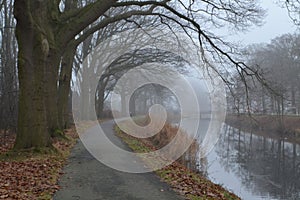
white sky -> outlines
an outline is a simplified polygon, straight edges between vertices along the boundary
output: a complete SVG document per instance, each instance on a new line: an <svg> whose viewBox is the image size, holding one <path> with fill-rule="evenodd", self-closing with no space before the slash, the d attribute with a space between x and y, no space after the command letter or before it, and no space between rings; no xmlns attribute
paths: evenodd
<svg viewBox="0 0 300 200"><path fill-rule="evenodd" d="M275 4L273 0L262 0L261 6L265 9L267 9L266 17L264 20L265 24L263 26L259 27L254 27L247 32L245 33L240 33L237 35L232 36L227 39L229 39L235 41L240 41L244 44L259 43L266 43L270 42L270 40L276 37L286 33L294 33L297 29L297 28L293 23L291 19L289 18L288 13L286 8L281 8L279 5Z"/></svg>

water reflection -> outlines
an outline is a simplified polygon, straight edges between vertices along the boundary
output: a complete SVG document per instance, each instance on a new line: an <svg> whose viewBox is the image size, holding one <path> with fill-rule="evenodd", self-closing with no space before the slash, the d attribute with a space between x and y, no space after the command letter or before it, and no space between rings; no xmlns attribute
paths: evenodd
<svg viewBox="0 0 300 200"><path fill-rule="evenodd" d="M207 176L215 182L221 184L228 189L232 191L244 199L254 200L255 199L300 199L300 149L299 145L286 142L283 140L271 139L249 133L245 133L229 126L224 126L222 130L221 138L211 153L207 157L205 161L201 163L202 169L206 171Z"/></svg>

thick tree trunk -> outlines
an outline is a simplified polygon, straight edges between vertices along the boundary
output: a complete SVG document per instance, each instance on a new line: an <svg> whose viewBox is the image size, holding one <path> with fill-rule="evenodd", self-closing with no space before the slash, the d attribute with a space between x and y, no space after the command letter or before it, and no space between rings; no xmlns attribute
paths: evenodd
<svg viewBox="0 0 300 200"><path fill-rule="evenodd" d="M17 136L15 145L15 149L50 147L50 136L47 127L46 113L44 97L44 84L43 86L45 71L45 61L48 54L49 48L48 42L42 33L42 32L35 24L32 20L33 16L32 11L26 0L15 1L15 15L17 20L16 33L19 47L18 58L19 95L18 127L17 132Z"/></svg>
<svg viewBox="0 0 300 200"><path fill-rule="evenodd" d="M47 122L47 126L51 134L55 132L57 130L62 128L59 124L59 120L58 115L59 117L58 106L58 81L59 65L60 55L56 52L49 52L46 63L45 82L45 102L46 106Z"/></svg>
<svg viewBox="0 0 300 200"><path fill-rule="evenodd" d="M69 112L68 106L70 90L70 83L72 75L72 69L74 57L76 49L75 47L69 47L66 51L63 57L61 65L61 68L59 80L58 99L58 121L60 129L63 129L68 128Z"/></svg>

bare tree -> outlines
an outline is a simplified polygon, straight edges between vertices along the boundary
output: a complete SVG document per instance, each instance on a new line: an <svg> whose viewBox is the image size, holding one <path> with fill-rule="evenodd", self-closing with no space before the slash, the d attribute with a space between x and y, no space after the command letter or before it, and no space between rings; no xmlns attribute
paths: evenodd
<svg viewBox="0 0 300 200"><path fill-rule="evenodd" d="M287 8L288 12L288 13L290 17L294 23L294 24L299 25L300 25L300 16L299 12L300 6L300 1L298 0L280 0L279 2L280 4L285 6Z"/></svg>
<svg viewBox="0 0 300 200"><path fill-rule="evenodd" d="M264 85L260 85L257 81L248 81L249 99L252 111L265 114L273 114L277 113L278 115L299 113L299 100L300 92L299 85L300 71L299 67L300 63L299 47L300 37L296 34L286 34L273 39L269 44L260 44L249 46L246 50L248 56L247 61L248 65L260 70L264 75L265 79L268 84L275 92L271 92ZM234 90L236 94L245 89L240 87L240 84L237 83ZM244 101L239 102L240 106L245 106L246 102Z"/></svg>
<svg viewBox="0 0 300 200"><path fill-rule="evenodd" d="M232 48L217 36L209 31L211 27L229 26L239 30L243 30L253 24L258 24L263 12L254 0L242 1L238 0L228 1L174 1L165 0L159 1L125 1L99 0L82 3L82 1L58 1L16 0L14 4L14 12L17 23L16 28L16 34L19 49L18 56L19 97L18 126L18 131L15 149L36 147L37 148L50 146L50 132L60 127L58 117L58 85L59 75L60 64L63 58L73 56L67 56L66 52L76 47L85 39L96 31L113 23L122 20L131 20L132 16L150 16L161 21L163 25L174 31L181 30L193 38L197 35L197 42L203 51L211 54L213 58L230 62L243 75L252 75L260 77L254 72L241 62L236 60ZM121 9L122 13L114 13L114 9ZM72 76L68 73L67 77Z"/></svg>

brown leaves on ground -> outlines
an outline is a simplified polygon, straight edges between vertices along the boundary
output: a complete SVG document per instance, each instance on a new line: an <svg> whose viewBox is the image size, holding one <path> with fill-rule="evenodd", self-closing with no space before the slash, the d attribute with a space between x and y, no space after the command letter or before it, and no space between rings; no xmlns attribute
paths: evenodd
<svg viewBox="0 0 300 200"><path fill-rule="evenodd" d="M62 166L62 160L60 160L55 157L50 157L46 159L39 159L35 158L29 159L22 161L0 162L0 168L2 169L0 172L0 199L36 199L42 195L53 194L58 188L57 184L56 186L57 175Z"/></svg>
<svg viewBox="0 0 300 200"><path fill-rule="evenodd" d="M182 195L187 199L218 199L222 200L235 199L241 199L233 193L229 192L219 185L213 183L201 175L191 171L177 162L175 162L170 165L162 169L157 171L157 174L166 182L176 191Z"/></svg>
<svg viewBox="0 0 300 200"><path fill-rule="evenodd" d="M53 145L61 153L45 155L38 155L30 154L20 158L0 161L0 199L19 199L23 200L42 199L51 199L53 194L59 189L57 182L67 155L71 148L75 143L73 139L77 137L74 129L65 131L66 136L71 140L57 140L53 141ZM13 133L8 136L5 136L5 142L0 143L0 153L3 154L13 147L15 136Z"/></svg>
<svg viewBox="0 0 300 200"><path fill-rule="evenodd" d="M209 199L216 200L214 199L226 200L241 199L234 194L228 191L219 185L213 183L206 178L199 174L190 170L183 165L179 163L186 159L179 159L168 166L156 171L163 181L167 182L172 188L183 196L187 199L196 200L205 200ZM146 139L141 139L133 137L121 131L117 131L119 136L135 151L139 151L145 149L154 151L168 144L177 134L181 134L179 138L183 142L191 140L183 131L178 130L178 128L170 125L166 124L160 132L154 136ZM196 155L199 149L199 144L195 141L191 141L190 147L183 156L183 158L189 157L191 161L196 159ZM174 149L170 149L172 154L173 150Z"/></svg>
<svg viewBox="0 0 300 200"><path fill-rule="evenodd" d="M3 153L9 151L13 147L15 139L16 139L16 135L10 131L8 130L4 130L6 131L2 130L2 132L0 129L0 153Z"/></svg>

